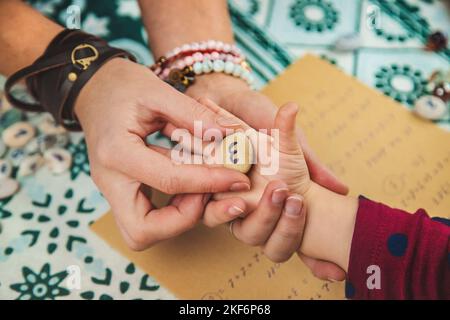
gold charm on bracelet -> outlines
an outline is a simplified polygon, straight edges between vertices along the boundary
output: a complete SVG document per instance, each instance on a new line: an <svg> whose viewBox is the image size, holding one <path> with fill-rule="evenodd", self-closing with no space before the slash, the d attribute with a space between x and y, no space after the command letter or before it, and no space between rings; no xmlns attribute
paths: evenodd
<svg viewBox="0 0 450 320"><path fill-rule="evenodd" d="M172 69L170 72L166 81L172 86L178 90L182 92L185 92L188 87L193 83L195 79L195 75L191 66L187 66L181 70L177 68Z"/></svg>
<svg viewBox="0 0 450 320"><path fill-rule="evenodd" d="M89 67L92 62L96 60L99 56L98 50L93 46L89 44L81 44L76 47L72 50L71 56L72 64L81 66L83 70L85 70ZM82 58L77 59L76 56L77 51L78 51L82 50L87 48L92 51L92 55Z"/></svg>

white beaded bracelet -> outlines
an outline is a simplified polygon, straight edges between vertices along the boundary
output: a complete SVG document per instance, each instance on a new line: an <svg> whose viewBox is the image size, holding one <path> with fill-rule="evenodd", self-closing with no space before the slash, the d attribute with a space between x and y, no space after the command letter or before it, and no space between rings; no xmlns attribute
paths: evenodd
<svg viewBox="0 0 450 320"><path fill-rule="evenodd" d="M242 66L242 63L238 64L231 61L216 60L210 61L212 60L205 60L202 62L195 62L193 65L193 70L196 75L207 74L213 72L219 73L223 72L223 73L231 75L235 77L238 77L244 80L250 85L252 85L254 81L254 78L250 70Z"/></svg>
<svg viewBox="0 0 450 320"><path fill-rule="evenodd" d="M167 82L179 90L183 92L195 81L195 76L213 72L231 75L242 79L252 86L254 79L250 67L241 51L234 45L224 43L220 41L208 40L209 41L197 42L183 45L174 49L163 56L150 68L158 77Z"/></svg>
<svg viewBox="0 0 450 320"><path fill-rule="evenodd" d="M234 56L230 54L219 53L215 51L211 53L206 53L204 54L200 52L196 52L189 56L185 56L177 60L174 60L172 64L170 64L163 69L161 68L156 68L155 73L162 78L167 78L172 68L176 68L181 70L186 67L193 66L197 62L202 62L205 60L216 61L214 60L231 61L237 64L241 64L244 60L243 58Z"/></svg>

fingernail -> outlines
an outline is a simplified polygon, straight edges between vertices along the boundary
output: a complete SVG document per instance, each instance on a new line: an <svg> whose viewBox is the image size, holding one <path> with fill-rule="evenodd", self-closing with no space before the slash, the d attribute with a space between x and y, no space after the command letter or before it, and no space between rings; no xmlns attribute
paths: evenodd
<svg viewBox="0 0 450 320"><path fill-rule="evenodd" d="M236 192L241 191L246 191L250 190L250 185L247 183L242 182L238 182L233 184L232 184L229 190L232 191Z"/></svg>
<svg viewBox="0 0 450 320"><path fill-rule="evenodd" d="M211 198L212 194L205 194L203 197L202 201L204 206L205 205L209 202L209 201Z"/></svg>
<svg viewBox="0 0 450 320"><path fill-rule="evenodd" d="M303 199L298 196L291 196L286 200L285 209L286 214L294 217L298 217L300 215L302 207L302 203Z"/></svg>
<svg viewBox="0 0 450 320"><path fill-rule="evenodd" d="M286 188L277 188L279 189L275 189L272 194L272 203L276 205L282 205L286 197L286 195L289 190Z"/></svg>
<svg viewBox="0 0 450 320"><path fill-rule="evenodd" d="M240 208L236 206L232 206L228 209L228 213L233 216L240 216L244 214L244 211Z"/></svg>
<svg viewBox="0 0 450 320"><path fill-rule="evenodd" d="M230 128L234 127L238 127L241 125L235 118L220 116L222 117L217 118L216 121L217 124L223 127Z"/></svg>
<svg viewBox="0 0 450 320"><path fill-rule="evenodd" d="M327 278L328 281L334 283L338 282L339 281L332 278Z"/></svg>

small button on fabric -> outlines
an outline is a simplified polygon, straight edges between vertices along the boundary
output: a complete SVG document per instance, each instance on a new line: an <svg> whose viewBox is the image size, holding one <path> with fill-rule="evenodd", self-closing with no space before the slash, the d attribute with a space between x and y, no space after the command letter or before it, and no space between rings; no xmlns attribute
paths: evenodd
<svg viewBox="0 0 450 320"><path fill-rule="evenodd" d="M362 46L362 40L360 35L356 33L352 33L354 34L348 34L341 37L337 40L334 46L336 50L344 52L354 51Z"/></svg>
<svg viewBox="0 0 450 320"><path fill-rule="evenodd" d="M26 144L33 138L35 134L35 130L33 126L26 122L17 122L3 131L2 136L3 142L9 147L14 148L18 148L22 147Z"/></svg>
<svg viewBox="0 0 450 320"><path fill-rule="evenodd" d="M427 95L420 98L416 101L414 108L414 112L420 116L426 119L433 120L438 120L443 118L447 114L448 108L445 102L439 98L431 95Z"/></svg>
<svg viewBox="0 0 450 320"><path fill-rule="evenodd" d="M61 148L54 148L47 150L44 154L44 158L45 162L49 169L53 174L59 174L63 173L69 169L71 165L72 161L72 157L69 151Z"/></svg>

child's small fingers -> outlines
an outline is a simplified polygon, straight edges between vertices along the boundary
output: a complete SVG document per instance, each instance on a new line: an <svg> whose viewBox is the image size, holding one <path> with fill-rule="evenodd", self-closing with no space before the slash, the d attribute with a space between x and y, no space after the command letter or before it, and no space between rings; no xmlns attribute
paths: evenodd
<svg viewBox="0 0 450 320"><path fill-rule="evenodd" d="M282 181L272 181L267 186L257 208L244 219L235 223L233 228L235 237L248 245L257 246L264 245L276 226L283 209L284 202L287 197L289 192L286 184Z"/></svg>
<svg viewBox="0 0 450 320"><path fill-rule="evenodd" d="M281 216L275 229L264 246L264 254L271 260L275 262L282 262L286 261L299 249L303 235L303 231L305 223L306 213L306 208L302 196L296 194L292 194L286 199L282 215Z"/></svg>
<svg viewBox="0 0 450 320"><path fill-rule="evenodd" d="M245 216L246 212L246 205L244 201L239 198L235 197L217 201L210 201L206 206L203 218L203 222L206 226L211 227L215 227Z"/></svg>
<svg viewBox="0 0 450 320"><path fill-rule="evenodd" d="M278 128L284 132L289 133L295 133L296 127L295 119L299 109L297 104L293 102L288 102L279 108L275 118L275 127Z"/></svg>

